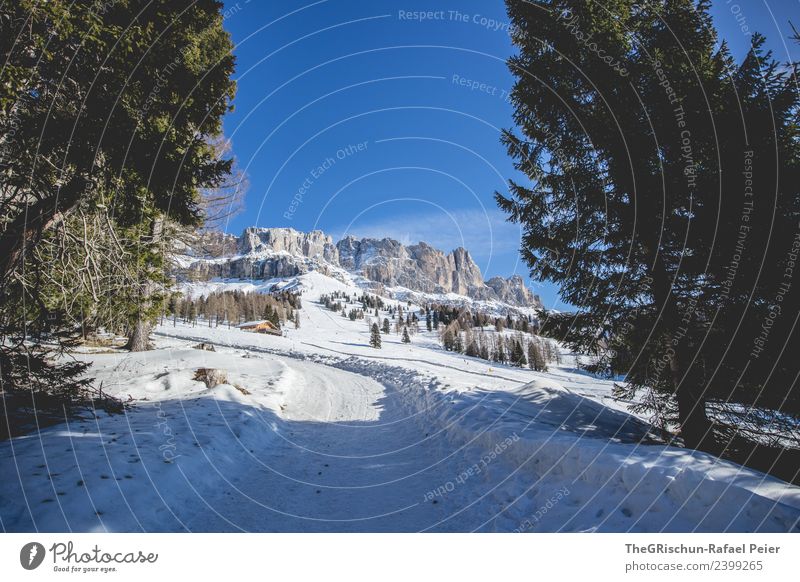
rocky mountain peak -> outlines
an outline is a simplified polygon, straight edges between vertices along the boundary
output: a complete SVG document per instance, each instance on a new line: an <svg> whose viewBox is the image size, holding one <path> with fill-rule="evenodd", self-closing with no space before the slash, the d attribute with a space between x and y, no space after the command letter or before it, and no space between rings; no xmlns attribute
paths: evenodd
<svg viewBox="0 0 800 582"><path fill-rule="evenodd" d="M334 244L332 237L319 230L304 233L291 228L263 228L247 227L236 243L238 255L228 260L196 261L188 268L198 276L240 278L267 278L292 276L313 270L341 277L341 268L359 276L379 287L397 287L423 293L442 294L452 293L480 300L495 300L515 306L540 307L540 301L525 286L523 279L518 274L508 279L497 277L484 281L481 271L467 250L460 246L448 254L424 242L407 246L394 239L358 238L349 234Z"/></svg>
<svg viewBox="0 0 800 582"><path fill-rule="evenodd" d="M292 228L264 228L250 227L245 229L239 240L239 250L242 255L253 254L279 252L327 261L332 264L338 264L338 252L332 238L320 230L316 230L306 233L298 231Z"/></svg>
<svg viewBox="0 0 800 582"><path fill-rule="evenodd" d="M493 277L486 282L487 286L493 289L501 301L513 304L524 305L541 306L541 301L538 295L534 295L526 286L523 278L519 275L514 275L509 278Z"/></svg>

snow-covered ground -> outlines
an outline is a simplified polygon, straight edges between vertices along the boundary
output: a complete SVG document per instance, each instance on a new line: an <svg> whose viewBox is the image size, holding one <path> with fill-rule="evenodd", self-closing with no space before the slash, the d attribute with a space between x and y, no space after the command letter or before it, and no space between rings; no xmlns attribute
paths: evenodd
<svg viewBox="0 0 800 582"><path fill-rule="evenodd" d="M357 288L313 272L298 278L304 290L299 330L289 325L284 337L254 334L233 328L165 324L157 330L155 351L132 354L123 352L85 354L104 390L133 403L124 415L88 414L32 434L0 443L0 527L12 531L800 531L800 488L712 457L658 444L645 420L627 414L625 405L611 398L612 384L575 370L568 361L543 373L492 364L441 350L435 333L420 332L404 345L397 334L384 335L382 350L370 349L367 323L346 319L314 302L322 294L338 290L361 294ZM229 382L210 389L192 377L199 366L225 369ZM193 348L199 341L214 344L215 353Z"/></svg>

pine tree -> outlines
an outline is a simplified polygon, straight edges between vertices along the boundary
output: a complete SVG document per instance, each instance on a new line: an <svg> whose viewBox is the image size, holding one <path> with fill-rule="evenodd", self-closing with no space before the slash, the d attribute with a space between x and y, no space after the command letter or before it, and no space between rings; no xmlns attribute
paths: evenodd
<svg viewBox="0 0 800 582"><path fill-rule="evenodd" d="M512 364L519 367L523 367L527 365L527 361L522 343L518 340L512 340L513 344L511 359Z"/></svg>
<svg viewBox="0 0 800 582"><path fill-rule="evenodd" d="M278 312L277 309L272 309L270 316L268 319L276 328L280 328L280 317Z"/></svg>
<svg viewBox="0 0 800 582"><path fill-rule="evenodd" d="M389 318L383 318L382 330L384 334L389 334L390 332L390 323L388 319Z"/></svg>
<svg viewBox="0 0 800 582"><path fill-rule="evenodd" d="M447 351L453 351L454 347L454 336L452 331L448 328L444 332L442 341L444 349Z"/></svg>
<svg viewBox="0 0 800 582"><path fill-rule="evenodd" d="M454 335L453 346L453 351L460 353L464 353L464 345L462 337L460 331L455 331Z"/></svg>
<svg viewBox="0 0 800 582"><path fill-rule="evenodd" d="M93 3L48 2L46 8L27 0L3 4L0 35L4 65L0 71L0 136L14 135L2 143L3 174L0 231L0 305L7 306L16 291L8 284L37 246L44 243L56 227L67 229L70 217L80 212L90 221L99 214L110 219L105 226L142 235L138 242L148 246L163 221L194 227L203 220L199 189L217 187L231 169L231 161L216 155L210 140L221 133L221 121L234 94L232 44L222 25L221 3L201 2L188 8L165 4L144 7L129 3L110 3L100 12ZM152 321L161 310L163 296L133 313ZM167 63L169 67L170 90L157 90ZM148 276L153 275L163 266L147 260ZM134 273L145 275L144 270L133 269L132 256L122 256ZM137 280L123 290L123 294L139 292ZM130 23L124 35L119 35L121 22ZM165 118L171 120L168 132L163 127ZM9 362L0 362L3 376ZM113 201L113 214L104 211Z"/></svg>
<svg viewBox="0 0 800 582"><path fill-rule="evenodd" d="M411 341L410 336L409 338L408 328L404 327L403 329L402 340L403 343L410 343Z"/></svg>
<svg viewBox="0 0 800 582"><path fill-rule="evenodd" d="M486 337L481 333L479 344L479 356L481 359L488 360L490 359L489 346L488 348Z"/></svg>
<svg viewBox="0 0 800 582"><path fill-rule="evenodd" d="M499 363L506 363L506 355L504 347L504 342L502 336L498 336L498 340L494 354L494 360Z"/></svg>
<svg viewBox="0 0 800 582"><path fill-rule="evenodd" d="M371 327L370 346L377 349L381 349L381 334L379 329L377 323L373 323Z"/></svg>
<svg viewBox="0 0 800 582"><path fill-rule="evenodd" d="M528 343L528 361L531 368L536 371L546 371L547 367L546 360L539 342L534 338Z"/></svg>
<svg viewBox="0 0 800 582"><path fill-rule="evenodd" d="M799 362L783 356L786 345L798 346L792 317L776 317L774 307L800 212L800 143L797 132L796 63L781 68L763 48L763 38L754 34L750 51L738 66L714 31L707 0L658 0L637 6L629 2L607 2L599 12L595 2L506 0L518 53L508 64L517 79L511 96L520 133L504 132L503 140L516 166L532 184L510 183L510 195L497 195L498 204L523 226L522 254L534 278L559 283L564 301L582 308L572 316L566 341L574 351L593 352L601 340L616 347L614 368L628 370L629 397L644 391L637 409L653 411L662 425L677 424L686 446L715 451L723 449L721 425L712 425L707 412L710 402L716 410L758 407L800 414L800 392L793 390ZM775 321L768 342L754 343L765 320ZM784 290L783 303L799 304L796 286ZM751 414L747 422L764 423Z"/></svg>

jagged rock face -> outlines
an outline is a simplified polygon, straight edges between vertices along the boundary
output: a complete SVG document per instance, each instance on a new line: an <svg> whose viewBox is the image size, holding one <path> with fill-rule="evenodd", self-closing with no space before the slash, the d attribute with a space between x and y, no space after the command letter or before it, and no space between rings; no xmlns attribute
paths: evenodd
<svg viewBox="0 0 800 582"><path fill-rule="evenodd" d="M237 251L239 242L239 237L229 234L216 231L204 231L197 234L187 243L181 242L177 243L179 252L199 258L217 258L234 255Z"/></svg>
<svg viewBox="0 0 800 582"><path fill-rule="evenodd" d="M292 255L297 255L319 260L323 260L337 266L339 262L338 251L331 237L319 230L303 233L290 228L251 228L246 229L239 241L239 252L244 255L268 251L285 252Z"/></svg>
<svg viewBox="0 0 800 582"><path fill-rule="evenodd" d="M241 237L232 237L236 242L237 256L233 256L227 261L198 261L189 266L189 276L200 279L219 278L266 279L284 277L290 277L305 273L314 268L326 274L330 274L329 265L338 265L338 251L331 238L320 231L302 233L290 228L246 228Z"/></svg>
<svg viewBox="0 0 800 582"><path fill-rule="evenodd" d="M356 261L360 260L358 256L360 251L361 242L350 234L336 244L339 255L339 262L340 266L350 271L354 271L355 269Z"/></svg>
<svg viewBox="0 0 800 582"><path fill-rule="evenodd" d="M456 293L469 296L474 293L485 287L482 275L479 268L474 262L466 249L459 247L447 256L448 263L452 262L452 269L453 277L452 290Z"/></svg>
<svg viewBox="0 0 800 582"><path fill-rule="evenodd" d="M313 269L332 276L339 276L337 267L361 275L376 289L387 287L402 287L424 293L453 293L481 300L497 300L520 306L540 306L538 299L525 287L523 279L517 275L507 280L497 276L484 283L481 272L466 249L459 248L447 254L423 242L408 247L392 239L358 239L349 235L334 245L332 238L321 231L302 233L290 228L247 228L237 242L238 256L232 256L226 261L212 253L213 260L201 260L192 263L187 272L193 278L228 278L265 279L296 276ZM229 234L211 242L215 248L226 248L230 246ZM195 252L186 254L208 257Z"/></svg>
<svg viewBox="0 0 800 582"><path fill-rule="evenodd" d="M494 277L486 281L486 285L492 289L500 300L507 303L522 305L531 305L535 306L541 304L539 296L532 293L525 285L523 278L517 274L507 279L500 277Z"/></svg>
<svg viewBox="0 0 800 582"><path fill-rule="evenodd" d="M291 256L279 256L262 259L245 256L243 257L235 257L228 261L199 261L192 263L188 270L188 274L192 279L201 280L207 280L213 278L238 279L266 279L297 276L308 271L308 266Z"/></svg>
<svg viewBox="0 0 800 582"><path fill-rule="evenodd" d="M451 292L463 295L469 295L484 286L480 271L464 248L460 248L447 255L425 243L421 243L407 247L392 239L357 239L349 235L337 244L340 260L340 266L348 270L361 273L365 278L389 286L400 286L419 291L433 293L446 293Z"/></svg>

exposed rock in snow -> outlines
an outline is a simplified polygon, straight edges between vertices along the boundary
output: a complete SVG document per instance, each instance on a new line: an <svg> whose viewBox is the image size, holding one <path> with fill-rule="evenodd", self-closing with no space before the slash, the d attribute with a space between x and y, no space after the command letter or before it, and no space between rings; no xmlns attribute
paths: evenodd
<svg viewBox="0 0 800 582"><path fill-rule="evenodd" d="M228 383L227 374L224 370L202 367L197 369L193 379L204 383L209 388L213 388L219 385Z"/></svg>

